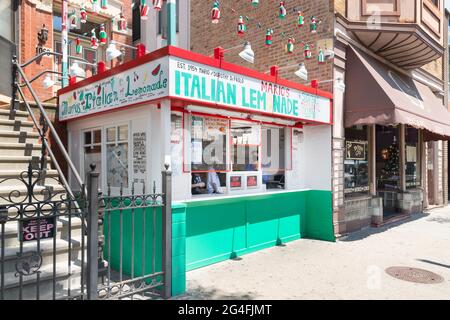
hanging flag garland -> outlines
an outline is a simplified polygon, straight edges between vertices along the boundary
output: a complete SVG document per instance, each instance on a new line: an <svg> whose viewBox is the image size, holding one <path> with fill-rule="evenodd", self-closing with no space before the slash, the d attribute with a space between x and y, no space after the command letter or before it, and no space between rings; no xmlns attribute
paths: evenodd
<svg viewBox="0 0 450 320"><path fill-rule="evenodd" d="M100 45L102 45L106 44L107 40L107 33L106 33L104 24L101 24L100 29L99 35L100 39Z"/></svg>
<svg viewBox="0 0 450 320"><path fill-rule="evenodd" d="M101 0L101 9L105 10L108 9L108 1L106 0Z"/></svg>
<svg viewBox="0 0 450 320"><path fill-rule="evenodd" d="M304 55L305 59L310 59L312 58L311 45L307 43L305 43L304 46Z"/></svg>
<svg viewBox="0 0 450 320"><path fill-rule="evenodd" d="M82 55L82 48L81 41L79 37L77 37L76 40L76 53L80 55L81 53Z"/></svg>
<svg viewBox="0 0 450 320"><path fill-rule="evenodd" d="M80 21L83 25L84 24L87 22L87 14L86 10L84 6L82 6L80 10Z"/></svg>
<svg viewBox="0 0 450 320"><path fill-rule="evenodd" d="M149 7L148 6L146 0L141 0L140 13L141 19L143 20L147 20L148 18Z"/></svg>
<svg viewBox="0 0 450 320"><path fill-rule="evenodd" d="M160 11L162 7L162 0L153 0L153 6L155 10Z"/></svg>
<svg viewBox="0 0 450 320"><path fill-rule="evenodd" d="M91 48L95 50L98 48L98 40L96 36L95 29L92 29L91 34L92 32L91 39Z"/></svg>
<svg viewBox="0 0 450 320"><path fill-rule="evenodd" d="M316 33L317 31L318 24L322 23L314 16L312 16L311 19L310 28L310 32L312 33Z"/></svg>
<svg viewBox="0 0 450 320"><path fill-rule="evenodd" d="M120 13L120 19L119 17L117 28L118 26L118 31L127 31L127 21L123 14L123 12Z"/></svg>
<svg viewBox="0 0 450 320"><path fill-rule="evenodd" d="M99 4L98 0L91 0L92 6L92 10L94 13L98 13L99 11Z"/></svg>
<svg viewBox="0 0 450 320"><path fill-rule="evenodd" d="M77 27L77 18L76 11L74 10L69 14L68 18L70 22L70 29L76 29Z"/></svg>
<svg viewBox="0 0 450 320"><path fill-rule="evenodd" d="M272 44L272 39L273 29L267 29L265 37L265 45L267 46L271 46Z"/></svg>
<svg viewBox="0 0 450 320"><path fill-rule="evenodd" d="M286 16L287 12L285 6L284 7L285 2L283 0L281 3L280 1L279 10L279 17L280 19L284 19Z"/></svg>
<svg viewBox="0 0 450 320"><path fill-rule="evenodd" d="M243 18L244 17L240 16L238 22L237 31L238 35L244 35L246 31L246 26L243 20Z"/></svg>
<svg viewBox="0 0 450 320"><path fill-rule="evenodd" d="M325 58L324 51L320 48L319 47L318 59L318 63L322 64L325 63Z"/></svg>
<svg viewBox="0 0 450 320"><path fill-rule="evenodd" d="M220 9L220 5L218 1L215 1L215 2L211 11L211 16L212 22L213 24L217 24L219 22L221 15Z"/></svg>
<svg viewBox="0 0 450 320"><path fill-rule="evenodd" d="M304 18L303 12L299 11L298 12L298 19L297 23L298 27L303 27L304 23L305 23Z"/></svg>
<svg viewBox="0 0 450 320"><path fill-rule="evenodd" d="M295 39L293 38L289 38L286 46L286 51L288 54L292 54L294 51L294 47Z"/></svg>

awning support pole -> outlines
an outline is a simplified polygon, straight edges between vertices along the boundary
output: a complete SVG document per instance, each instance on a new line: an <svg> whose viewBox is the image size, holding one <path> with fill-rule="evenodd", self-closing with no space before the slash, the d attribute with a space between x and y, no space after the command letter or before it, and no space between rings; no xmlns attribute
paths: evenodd
<svg viewBox="0 0 450 320"><path fill-rule="evenodd" d="M377 188L376 165L376 124L372 124L368 126L369 135L369 148L368 152L369 162L369 175L370 186L369 184L370 191L370 195L372 196L376 196L377 194Z"/></svg>
<svg viewBox="0 0 450 320"><path fill-rule="evenodd" d="M406 166L405 151L405 124L400 124L399 129L400 130L399 135L399 155L400 153L399 160L400 161L399 168L400 188L402 192L406 192L406 181L405 170Z"/></svg>

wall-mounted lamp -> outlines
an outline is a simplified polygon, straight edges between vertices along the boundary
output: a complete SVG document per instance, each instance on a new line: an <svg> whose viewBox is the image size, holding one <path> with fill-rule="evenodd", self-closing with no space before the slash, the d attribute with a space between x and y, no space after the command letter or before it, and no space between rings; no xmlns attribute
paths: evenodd
<svg viewBox="0 0 450 320"><path fill-rule="evenodd" d="M112 59L118 58L124 55L125 53L124 47L130 48L136 50L137 50L137 58L139 58L146 54L146 49L144 45L139 43L136 47L121 43L118 43L118 42L114 40L110 41L110 42L106 51L106 60L109 61L114 60ZM121 50L117 50L116 44L122 46Z"/></svg>
<svg viewBox="0 0 450 320"><path fill-rule="evenodd" d="M273 66L270 67L270 75L276 77L278 76L278 72L281 70L291 69L295 67L296 67L300 68L296 71L294 73L296 76L305 81L309 80L308 79L308 72L306 68L304 63L300 63L300 64L291 65L283 67Z"/></svg>
<svg viewBox="0 0 450 320"><path fill-rule="evenodd" d="M317 89L319 85L320 84L334 82L334 87L337 91L344 92L345 92L345 88L346 88L344 80L340 77L335 80L326 80L322 81L314 80L311 81L311 87Z"/></svg>
<svg viewBox="0 0 450 320"><path fill-rule="evenodd" d="M251 46L250 42L246 42L242 44L237 46L226 49L224 49L220 47L216 47L214 50L214 58L221 60L224 56L224 53L238 48L244 48L239 54L240 57L244 60L250 63L254 63L254 56L255 58L254 52L251 47Z"/></svg>

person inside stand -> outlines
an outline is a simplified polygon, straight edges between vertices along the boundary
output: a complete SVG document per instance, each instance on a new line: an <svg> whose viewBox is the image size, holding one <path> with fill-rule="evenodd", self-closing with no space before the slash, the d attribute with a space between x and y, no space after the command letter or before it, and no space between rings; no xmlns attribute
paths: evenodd
<svg viewBox="0 0 450 320"><path fill-rule="evenodd" d="M245 171L258 171L259 164L258 163L258 153L257 151L253 151L251 155L251 159L254 161L250 161L252 162L246 164L245 169Z"/></svg>
<svg viewBox="0 0 450 320"><path fill-rule="evenodd" d="M206 186L205 182L203 182L201 177L198 173L194 173L193 175L192 173L192 184L191 188L193 196L194 195L206 193L204 191L204 189Z"/></svg>
<svg viewBox="0 0 450 320"><path fill-rule="evenodd" d="M209 167L207 178L207 193L210 194L217 193L215 194L220 194L222 193L221 189L221 185L219 177L214 167L219 162L215 159L212 166Z"/></svg>

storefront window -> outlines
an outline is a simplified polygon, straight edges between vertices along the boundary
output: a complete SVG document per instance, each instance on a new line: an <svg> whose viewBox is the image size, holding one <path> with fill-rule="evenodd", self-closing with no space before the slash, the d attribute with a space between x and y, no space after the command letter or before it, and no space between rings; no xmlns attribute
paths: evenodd
<svg viewBox="0 0 450 320"><path fill-rule="evenodd" d="M102 164L101 157L101 152L102 148L101 143L102 142L101 135L101 129L92 129L94 130L85 131L83 134L84 163L84 173L86 174L90 172L90 165L95 163L96 167L96 171L101 173L102 169L101 164Z"/></svg>
<svg viewBox="0 0 450 320"><path fill-rule="evenodd" d="M229 128L229 120L222 118L198 116L192 116L191 123L191 154L192 188L192 194L202 194L223 193L223 188L226 184L226 171L230 171L227 159L227 136Z"/></svg>
<svg viewBox="0 0 450 320"><path fill-rule="evenodd" d="M344 178L345 182L344 193L347 195L354 195L367 194L369 190L369 182L368 143L368 130L367 126L356 126L345 129L345 150L344 171L345 169Z"/></svg>
<svg viewBox="0 0 450 320"><path fill-rule="evenodd" d="M258 171L260 167L259 157L260 139L261 134L259 125L254 125L251 123L232 121L231 124L231 132L232 146L231 150L232 154L232 172L247 171Z"/></svg>
<svg viewBox="0 0 450 320"><path fill-rule="evenodd" d="M399 169L400 165L399 148L399 134L398 126L382 126L376 125L376 145L377 143L376 151L376 165L377 187L380 190L398 190L400 186L399 183Z"/></svg>
<svg viewBox="0 0 450 320"><path fill-rule="evenodd" d="M420 163L420 157L419 134L419 130L412 127L405 127L405 159L406 165L405 169L406 187L409 188L415 188L421 186Z"/></svg>
<svg viewBox="0 0 450 320"><path fill-rule="evenodd" d="M267 189L284 189L285 187L286 154L285 141L286 140L285 133L285 128L281 127L270 127L262 126L262 171L263 175L262 179Z"/></svg>
<svg viewBox="0 0 450 320"><path fill-rule="evenodd" d="M129 157L128 154L128 125L123 125L106 128L106 148L107 180L107 185L114 188L128 188L129 181L128 162Z"/></svg>

